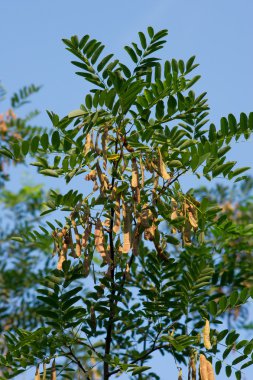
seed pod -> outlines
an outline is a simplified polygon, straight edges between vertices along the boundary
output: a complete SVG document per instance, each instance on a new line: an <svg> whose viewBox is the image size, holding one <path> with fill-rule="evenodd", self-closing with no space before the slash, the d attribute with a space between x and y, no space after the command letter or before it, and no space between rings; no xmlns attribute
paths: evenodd
<svg viewBox="0 0 253 380"><path fill-rule="evenodd" d="M85 278L88 277L90 270L90 263L89 256L87 255L85 255L83 265L83 275Z"/></svg>
<svg viewBox="0 0 253 380"><path fill-rule="evenodd" d="M183 376L182 369L180 369L178 375L178 380L183 380Z"/></svg>
<svg viewBox="0 0 253 380"><path fill-rule="evenodd" d="M71 220L72 226L74 230L76 242L75 253L76 251L76 257L80 257L81 255L81 246L80 235L79 235L75 220L72 214L71 216Z"/></svg>
<svg viewBox="0 0 253 380"><path fill-rule="evenodd" d="M134 189L135 188L139 186L139 176L137 163L136 158L132 158L132 176L131 185Z"/></svg>
<svg viewBox="0 0 253 380"><path fill-rule="evenodd" d="M206 357L202 354L200 354L200 376L201 380L210 380L208 379L207 362Z"/></svg>
<svg viewBox="0 0 253 380"><path fill-rule="evenodd" d="M92 226L90 223L88 223L83 233L82 238L82 247L85 248L87 247L85 246L87 246L90 235L91 234Z"/></svg>
<svg viewBox="0 0 253 380"><path fill-rule="evenodd" d="M36 366L35 378L34 379L36 380L40 380L40 374L39 369L39 365Z"/></svg>
<svg viewBox="0 0 253 380"><path fill-rule="evenodd" d="M94 181L93 192L96 192L99 188L97 181L96 180Z"/></svg>
<svg viewBox="0 0 253 380"><path fill-rule="evenodd" d="M194 229L197 229L198 228L198 224L196 216L190 211L188 213L188 218L191 225Z"/></svg>
<svg viewBox="0 0 253 380"><path fill-rule="evenodd" d="M131 212L129 208L126 203L127 202L123 202L122 206L123 226L123 242L122 253L127 253L130 251L131 247Z"/></svg>
<svg viewBox="0 0 253 380"><path fill-rule="evenodd" d="M46 380L46 371L47 373L46 363L43 363L43 375L42 380Z"/></svg>
<svg viewBox="0 0 253 380"><path fill-rule="evenodd" d="M155 205L156 203L157 197L157 193L156 193L159 182L159 176L156 174L154 174L153 177L153 182L152 197L152 204Z"/></svg>
<svg viewBox="0 0 253 380"><path fill-rule="evenodd" d="M100 254L104 262L110 263L110 259L105 249L104 242L104 236L103 227L100 219L98 218L96 223L95 230L95 246L97 250Z"/></svg>
<svg viewBox="0 0 253 380"><path fill-rule="evenodd" d="M189 365L189 378L191 374L191 380L196 380L196 373L197 375L196 366L196 362L195 355L196 354L192 353L190 358Z"/></svg>
<svg viewBox="0 0 253 380"><path fill-rule="evenodd" d="M115 202L114 215L114 219L113 232L116 234L120 229L121 224L120 217L120 196L118 196Z"/></svg>
<svg viewBox="0 0 253 380"><path fill-rule="evenodd" d="M144 188L145 180L145 169L143 163L141 155L139 159L140 164L141 174L141 188Z"/></svg>
<svg viewBox="0 0 253 380"><path fill-rule="evenodd" d="M208 376L208 380L215 380L215 377L213 368L211 363L207 360L206 359L207 372Z"/></svg>
<svg viewBox="0 0 253 380"><path fill-rule="evenodd" d="M152 211L145 205L143 206L145 207L142 211L140 215L140 220L141 226L145 228L149 228L154 218Z"/></svg>
<svg viewBox="0 0 253 380"><path fill-rule="evenodd" d="M101 138L102 150L103 157L104 159L103 164L103 168L106 169L107 165L107 148L108 132L108 128L105 128L104 133L103 133Z"/></svg>
<svg viewBox="0 0 253 380"><path fill-rule="evenodd" d="M83 152L85 156L87 155L90 150L91 146L91 136L89 132L86 137L86 139Z"/></svg>
<svg viewBox="0 0 253 380"><path fill-rule="evenodd" d="M51 371L51 380L56 380L56 372L55 359L54 359L52 364Z"/></svg>
<svg viewBox="0 0 253 380"><path fill-rule="evenodd" d="M95 181L97 177L97 173L96 170L91 170L90 173L89 173L85 176L85 180L90 181L90 180Z"/></svg>
<svg viewBox="0 0 253 380"><path fill-rule="evenodd" d="M212 348L210 340L210 325L209 320L206 319L205 324L203 331L203 337L204 345L207 350L210 350Z"/></svg>
<svg viewBox="0 0 253 380"><path fill-rule="evenodd" d="M145 228L144 235L144 239L146 240L153 241L155 237L156 226L154 223L152 226L147 228L146 230Z"/></svg>
<svg viewBox="0 0 253 380"><path fill-rule="evenodd" d="M139 247L141 235L139 231L139 225L137 225L134 232L133 243L132 251L135 256L138 256L139 251Z"/></svg>
<svg viewBox="0 0 253 380"><path fill-rule="evenodd" d="M161 151L160 153L160 149L158 149L158 169L159 173L162 177L166 181L171 179L171 177L168 173L166 169L166 167L163 161Z"/></svg>
<svg viewBox="0 0 253 380"><path fill-rule="evenodd" d="M94 307L95 306L91 305L90 310L91 324L93 329L95 330L96 328L96 317Z"/></svg>
<svg viewBox="0 0 253 380"><path fill-rule="evenodd" d="M63 262L67 259L67 255L68 245L65 241L62 245L62 248L59 253L57 268L58 270L62 270L62 266Z"/></svg>

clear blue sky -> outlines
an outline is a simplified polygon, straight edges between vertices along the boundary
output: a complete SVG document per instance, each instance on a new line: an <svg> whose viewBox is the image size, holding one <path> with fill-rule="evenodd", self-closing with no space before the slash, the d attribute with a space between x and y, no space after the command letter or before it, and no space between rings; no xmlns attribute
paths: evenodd
<svg viewBox="0 0 253 380"><path fill-rule="evenodd" d="M136 38L137 32L152 24L156 29L169 28L168 44L163 54L164 58L181 58L186 59L193 55L197 55L197 60L200 65L198 71L203 77L197 89L207 91L213 121L218 121L220 117L231 112L237 116L242 111L247 113L253 110L253 76L252 72L253 52L252 47L253 25L252 19L253 11L253 0L148 0L122 1L112 0L91 2L84 0L36 0L0 0L0 49L1 53L0 66L0 79L10 94L26 84L34 83L43 85L41 92L34 97L33 105L43 112L38 119L39 124L51 126L44 110L49 109L63 116L73 109L78 108L83 101L87 88L82 78L74 75L74 68L70 63L71 57L60 40L76 34L80 37L87 33L105 43L109 50L127 61L128 57L121 48ZM252 166L252 139L247 142L235 144L230 158L237 160L240 166ZM164 359L154 361L154 368L160 368L161 380L176 379L175 367L172 361ZM192 177L185 178L185 186L189 188L192 184ZM218 380L224 380L221 375Z"/></svg>

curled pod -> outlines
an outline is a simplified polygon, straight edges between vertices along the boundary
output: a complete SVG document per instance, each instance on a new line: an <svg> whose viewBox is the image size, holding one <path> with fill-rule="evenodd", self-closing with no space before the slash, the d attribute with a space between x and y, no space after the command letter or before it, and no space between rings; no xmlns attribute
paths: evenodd
<svg viewBox="0 0 253 380"><path fill-rule="evenodd" d="M158 149L158 171L160 175L161 175L163 179L167 181L168 180L172 179L171 178L170 174L167 172L165 164L163 160L162 155L160 149Z"/></svg>
<svg viewBox="0 0 253 380"><path fill-rule="evenodd" d="M56 380L56 372L55 359L54 359L52 364L51 371L51 380Z"/></svg>
<svg viewBox="0 0 253 380"><path fill-rule="evenodd" d="M40 376L39 365L37 365L36 368L34 380L40 380Z"/></svg>

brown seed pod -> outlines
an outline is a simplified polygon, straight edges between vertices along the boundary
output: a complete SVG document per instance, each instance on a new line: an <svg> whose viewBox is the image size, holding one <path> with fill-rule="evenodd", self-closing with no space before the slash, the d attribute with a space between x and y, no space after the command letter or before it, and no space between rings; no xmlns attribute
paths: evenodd
<svg viewBox="0 0 253 380"><path fill-rule="evenodd" d="M127 253L130 251L131 247L131 212L129 208L126 203L127 202L123 202L122 206L123 224L123 242L122 253Z"/></svg>
<svg viewBox="0 0 253 380"><path fill-rule="evenodd" d="M90 270L90 263L89 256L87 255L85 255L83 265L83 275L85 278L88 277Z"/></svg>
<svg viewBox="0 0 253 380"><path fill-rule="evenodd" d="M212 348L210 340L210 325L209 320L206 319L205 324L203 331L203 337L204 345L207 350L210 350Z"/></svg>
<svg viewBox="0 0 253 380"><path fill-rule="evenodd" d="M93 192L96 192L99 188L97 181L96 180L94 181Z"/></svg>
<svg viewBox="0 0 253 380"><path fill-rule="evenodd" d="M104 158L103 164L103 168L106 169L107 165L107 149L108 133L108 128L105 128L105 129L102 135L101 140L102 148L103 160Z"/></svg>
<svg viewBox="0 0 253 380"><path fill-rule="evenodd" d="M194 229L197 229L198 227L198 223L197 219L196 214L194 216L194 213L190 211L188 213L188 218L191 225Z"/></svg>
<svg viewBox="0 0 253 380"><path fill-rule="evenodd" d="M104 244L104 236L103 227L100 219L98 218L96 223L95 230L95 246L97 250L100 254L103 260L108 264L110 263L110 259L109 256L106 251Z"/></svg>
<svg viewBox="0 0 253 380"><path fill-rule="evenodd" d="M135 188L139 186L139 176L137 163L136 158L132 158L132 176L131 185L134 189Z"/></svg>
<svg viewBox="0 0 253 380"><path fill-rule="evenodd" d="M72 214L71 216L71 223L74 230L76 242L76 245L75 249L76 257L80 257L81 255L81 242L80 237L75 220Z"/></svg>
<svg viewBox="0 0 253 380"><path fill-rule="evenodd" d="M90 181L90 180L95 181L97 177L97 173L96 170L91 170L90 173L89 173L85 176L85 180Z"/></svg>
<svg viewBox="0 0 253 380"><path fill-rule="evenodd" d="M43 375L42 380L46 380L46 374L47 372L46 363L43 363Z"/></svg>
<svg viewBox="0 0 253 380"><path fill-rule="evenodd" d="M154 223L152 226L147 228L146 230L145 228L144 235L144 239L146 240L153 241L155 237L156 226Z"/></svg>
<svg viewBox="0 0 253 380"><path fill-rule="evenodd" d="M149 228L151 225L154 219L154 217L152 212L145 204L144 207L140 215L140 222L141 226L145 228Z"/></svg>
<svg viewBox="0 0 253 380"><path fill-rule="evenodd" d="M37 365L36 368L35 376L34 380L40 380L40 376L39 365Z"/></svg>
<svg viewBox="0 0 253 380"><path fill-rule="evenodd" d="M55 359L54 359L52 364L51 371L51 380L56 380L56 372Z"/></svg>
<svg viewBox="0 0 253 380"><path fill-rule="evenodd" d="M207 362L206 357L202 354L200 354L200 379L203 380L210 380L208 379Z"/></svg>
<svg viewBox="0 0 253 380"><path fill-rule="evenodd" d="M95 312L93 304L90 308L90 310L91 324L93 329L96 329L96 317Z"/></svg>
<svg viewBox="0 0 253 380"><path fill-rule="evenodd" d="M208 376L208 380L215 380L215 377L213 368L211 363L207 360L206 359L207 372Z"/></svg>
<svg viewBox="0 0 253 380"><path fill-rule="evenodd" d="M91 234L92 226L90 223L88 223L83 233L82 238L82 247L85 248L87 247L85 246L87 246L90 235Z"/></svg>
<svg viewBox="0 0 253 380"><path fill-rule="evenodd" d="M141 188L143 188L145 183L145 168L143 164L142 157L140 156L139 160L140 164L141 176Z"/></svg>
<svg viewBox="0 0 253 380"><path fill-rule="evenodd" d="M137 223L137 225L134 232L132 247L132 251L135 256L138 256L139 250L139 246L141 238L141 235L139 231L139 226Z"/></svg>
<svg viewBox="0 0 253 380"><path fill-rule="evenodd" d="M86 139L83 152L85 156L87 155L90 150L91 146L91 136L89 132L86 137Z"/></svg>
<svg viewBox="0 0 253 380"><path fill-rule="evenodd" d="M57 268L58 270L62 270L62 266L63 262L67 259L67 254L68 246L66 242L65 241L62 245L62 248L59 253Z"/></svg>
<svg viewBox="0 0 253 380"><path fill-rule="evenodd" d="M114 220L113 231L116 235L120 229L121 224L120 215L120 196L118 196L115 202L114 215Z"/></svg>
<svg viewBox="0 0 253 380"><path fill-rule="evenodd" d="M164 163L160 149L158 149L158 171L160 175L161 175L164 180L166 180L166 181L171 179L171 177L168 172L167 173L166 167Z"/></svg>

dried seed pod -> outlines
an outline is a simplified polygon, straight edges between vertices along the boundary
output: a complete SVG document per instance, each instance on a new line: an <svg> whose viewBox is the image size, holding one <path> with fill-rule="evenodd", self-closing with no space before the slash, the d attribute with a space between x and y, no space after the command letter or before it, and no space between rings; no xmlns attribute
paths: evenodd
<svg viewBox="0 0 253 380"><path fill-rule="evenodd" d="M94 181L93 192L94 192L98 190L99 188L97 181L96 180Z"/></svg>
<svg viewBox="0 0 253 380"><path fill-rule="evenodd" d="M131 212L129 208L126 203L127 202L123 202L122 206L123 226L123 242L122 253L127 253L130 251L131 247Z"/></svg>
<svg viewBox="0 0 253 380"><path fill-rule="evenodd" d="M86 156L89 151L90 151L91 145L91 136L89 132L86 136L86 139L83 152L85 156Z"/></svg>
<svg viewBox="0 0 253 380"><path fill-rule="evenodd" d="M154 205L156 204L157 196L157 188L159 184L159 176L156 174L154 174L153 177L153 182L152 197L152 204Z"/></svg>
<svg viewBox="0 0 253 380"><path fill-rule="evenodd" d="M148 205L144 205L144 209L141 211L140 218L140 222L141 226L145 228L149 228L151 225L154 219L154 217L152 211L146 206Z"/></svg>
<svg viewBox="0 0 253 380"><path fill-rule="evenodd" d="M200 354L200 379L203 380L210 380L208 379L207 362L206 357L202 354Z"/></svg>
<svg viewBox="0 0 253 380"><path fill-rule="evenodd" d="M97 173L96 170L91 170L90 173L89 173L85 176L85 180L90 181L90 180L95 181L97 177Z"/></svg>
<svg viewBox="0 0 253 380"><path fill-rule="evenodd" d="M90 270L90 263L89 256L87 255L85 255L83 265L83 275L85 278L88 277Z"/></svg>
<svg viewBox="0 0 253 380"><path fill-rule="evenodd" d="M80 237L75 220L72 214L71 216L71 220L72 226L74 230L76 242L75 253L76 251L76 257L80 257L81 255L81 242Z"/></svg>
<svg viewBox="0 0 253 380"><path fill-rule="evenodd" d="M58 270L62 270L62 266L63 262L67 259L67 255L68 245L65 241L62 245L62 248L59 253L57 268Z"/></svg>
<svg viewBox="0 0 253 380"><path fill-rule="evenodd" d="M203 337L204 345L207 350L210 350L212 348L210 340L210 325L209 320L206 319L205 324L203 331Z"/></svg>
<svg viewBox="0 0 253 380"><path fill-rule="evenodd" d="M135 256L137 256L139 252L139 247L141 235L139 231L139 226L137 223L137 225L134 232L132 247L132 251Z"/></svg>
<svg viewBox="0 0 253 380"><path fill-rule="evenodd" d="M90 310L91 324L93 329L95 330L96 328L96 317L94 307L95 306L91 305Z"/></svg>
<svg viewBox="0 0 253 380"><path fill-rule="evenodd" d="M87 246L90 235L91 234L92 226L90 223L88 223L83 233L82 238L82 247L85 248L87 247L85 246Z"/></svg>
<svg viewBox="0 0 253 380"><path fill-rule="evenodd" d="M141 188L143 188L145 183L145 168L143 164L142 157L140 156L139 160L140 164L141 174Z"/></svg>
<svg viewBox="0 0 253 380"><path fill-rule="evenodd" d="M194 215L190 210L188 213L188 218L191 225L194 229L197 229L198 228L198 224L197 220L196 215Z"/></svg>
<svg viewBox="0 0 253 380"><path fill-rule="evenodd" d="M137 163L136 158L132 158L132 176L131 185L134 189L135 188L139 186L139 176Z"/></svg>
<svg viewBox="0 0 253 380"><path fill-rule="evenodd" d="M95 246L97 250L100 254L104 261L108 263L106 264L109 264L110 260L109 256L106 251L104 244L104 236L103 227L100 219L98 218L96 223L95 230Z"/></svg>
<svg viewBox="0 0 253 380"><path fill-rule="evenodd" d="M115 202L114 215L114 219L113 232L116 234L120 229L121 224L120 217L120 196L118 196Z"/></svg>
<svg viewBox="0 0 253 380"><path fill-rule="evenodd" d="M183 376L182 369L180 369L178 375L178 380L183 380Z"/></svg>
<svg viewBox="0 0 253 380"><path fill-rule="evenodd" d="M47 372L46 363L43 363L43 375L42 380L46 380L46 376Z"/></svg>
<svg viewBox="0 0 253 380"><path fill-rule="evenodd" d="M33 379L37 380L40 380L40 376L39 365L36 366L35 378Z"/></svg>
<svg viewBox="0 0 253 380"><path fill-rule="evenodd" d="M160 175L161 175L164 180L166 180L166 181L171 179L171 177L168 172L167 173L166 167L164 163L160 149L158 149L158 171Z"/></svg>
<svg viewBox="0 0 253 380"><path fill-rule="evenodd" d="M56 380L56 372L55 359L54 359L52 364L51 371L51 380Z"/></svg>
<svg viewBox="0 0 253 380"><path fill-rule="evenodd" d="M197 373L196 368L196 360L195 356L197 356L193 353L192 353L190 358L189 365L189 377L191 374L191 380L196 380Z"/></svg>
<svg viewBox="0 0 253 380"><path fill-rule="evenodd" d="M213 368L211 363L207 360L206 359L207 372L208 376L208 380L215 380L215 377Z"/></svg>
<svg viewBox="0 0 253 380"><path fill-rule="evenodd" d="M153 241L155 237L156 226L154 223L152 226L147 228L146 230L145 228L144 235L144 239L146 240Z"/></svg>
<svg viewBox="0 0 253 380"><path fill-rule="evenodd" d="M101 138L102 150L103 157L104 159L103 164L103 168L106 169L107 165L107 149L108 133L108 128L105 128L104 132L103 133Z"/></svg>

